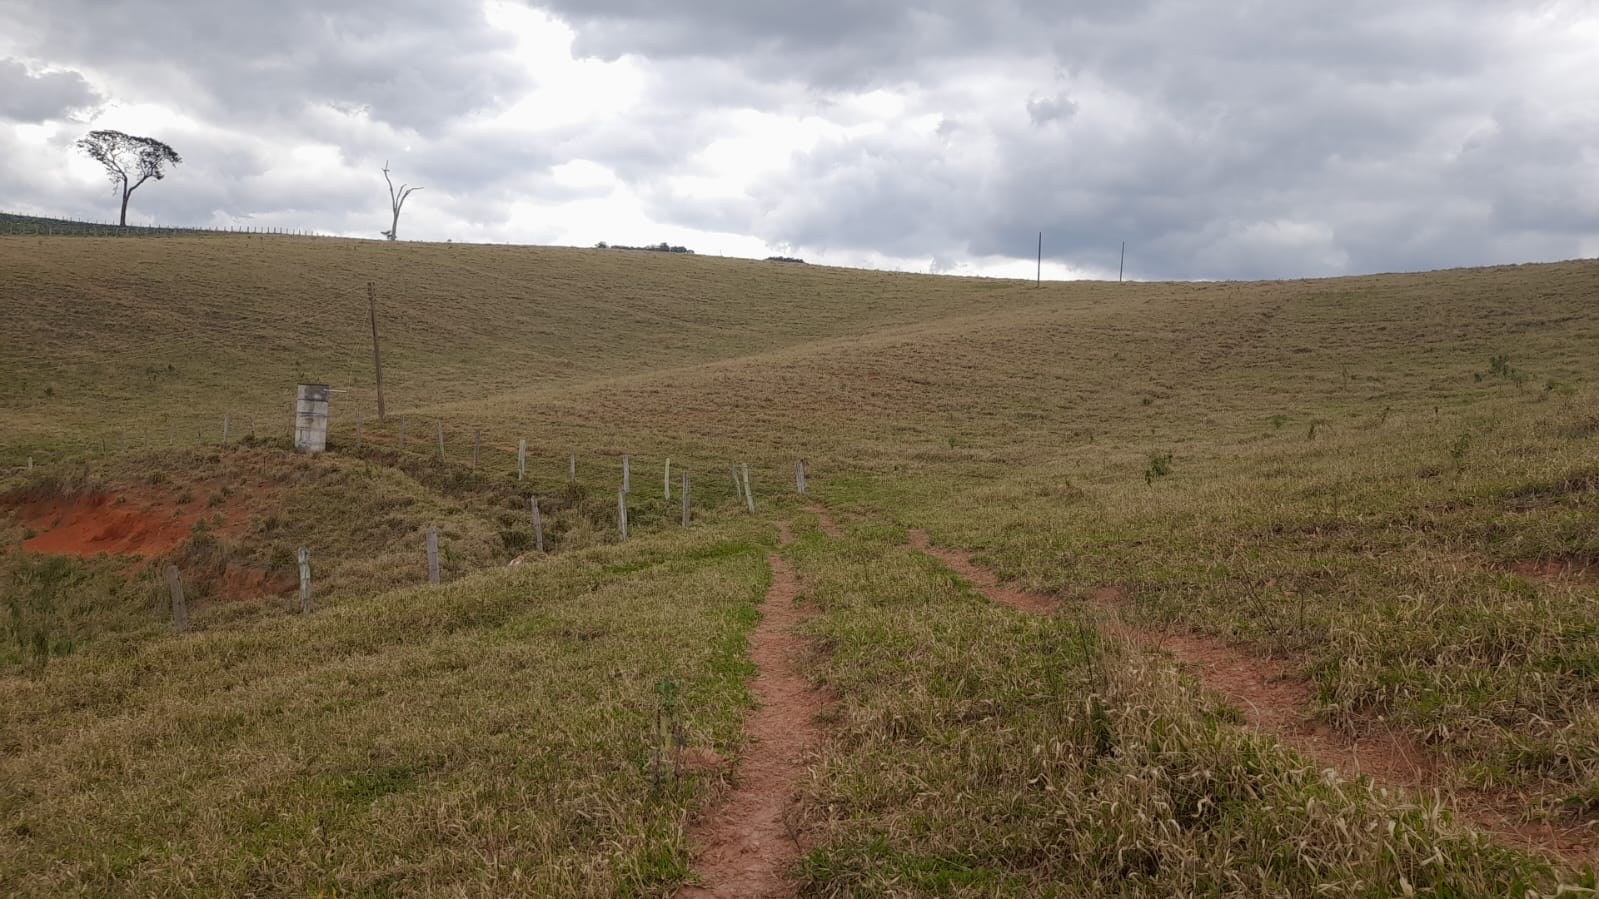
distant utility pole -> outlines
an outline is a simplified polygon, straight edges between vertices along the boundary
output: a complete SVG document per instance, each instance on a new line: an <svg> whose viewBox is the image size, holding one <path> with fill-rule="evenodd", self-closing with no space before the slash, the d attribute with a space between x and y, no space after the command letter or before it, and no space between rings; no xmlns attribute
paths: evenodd
<svg viewBox="0 0 1599 899"><path fill-rule="evenodd" d="M377 396L377 408L380 421L384 419L385 413L381 364L375 306L375 288L373 282L368 282L369 310L372 333Z"/></svg>
<svg viewBox="0 0 1599 899"><path fill-rule="evenodd" d="M1121 260L1119 264L1118 279L1118 283L1122 282L1125 262L1125 240L1121 244Z"/></svg>
<svg viewBox="0 0 1599 899"><path fill-rule="evenodd" d="M1040 231L1038 235L1038 245L1037 270L1035 286L1041 286L1041 268L1042 246L1042 232Z"/></svg>

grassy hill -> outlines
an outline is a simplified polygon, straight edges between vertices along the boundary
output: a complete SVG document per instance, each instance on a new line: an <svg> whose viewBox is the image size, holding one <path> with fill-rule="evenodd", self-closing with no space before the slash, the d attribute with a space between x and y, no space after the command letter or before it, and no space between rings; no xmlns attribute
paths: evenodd
<svg viewBox="0 0 1599 899"><path fill-rule="evenodd" d="M195 236L216 233L205 229L153 227L136 225L124 227L111 223L89 222L0 212L0 234L7 235L106 237Z"/></svg>
<svg viewBox="0 0 1599 899"><path fill-rule="evenodd" d="M805 785L805 884L817 894L1281 893L1495 895L1593 883L1591 830L1599 809L1599 621L1598 264L1589 262L1277 283L1045 284L868 272L667 254L247 237L135 241L8 237L0 280L0 469L12 610L0 666L0 825L19 837L0 850L0 879L33 893L110 890L299 893L664 894L691 875L688 823L737 778L727 767L651 787L651 717L669 683L692 744L737 757L748 661L742 655L778 518L798 522L802 538L787 550L819 608L810 671L838 699L829 741ZM1388 735L1414 745L1428 770L1419 793L1327 778L1161 655L1105 629L1081 602L1109 590L1130 628L1219 639L1309 684L1308 722L1335 734ZM46 564L15 546L103 506L178 525L163 556L197 576L196 634L170 634L156 564L110 557ZM1012 584L1067 600L1061 614L1035 623L984 602L902 544L909 528L977 553ZM334 385L334 454L310 461L286 452L293 388L302 379ZM666 458L695 477L696 527L683 532L659 482ZM825 539L790 487L795 459L807 459L811 497L851 523L842 537ZM375 422L366 283L377 291L389 419ZM293 550L313 546L320 607L310 618L293 614ZM613 515L621 454L631 455L633 540L618 543ZM421 536L430 525L444 533L446 587L422 587ZM526 502L539 495L554 555L504 570L532 541ZM750 462L759 514L741 513L727 468ZM516 480L516 441L530 444L529 479ZM1487 804L1514 819L1479 836Z"/></svg>

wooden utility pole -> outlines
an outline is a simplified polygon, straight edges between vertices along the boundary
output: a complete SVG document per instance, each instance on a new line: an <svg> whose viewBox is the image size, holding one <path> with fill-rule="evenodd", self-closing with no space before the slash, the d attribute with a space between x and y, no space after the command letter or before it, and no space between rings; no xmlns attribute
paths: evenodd
<svg viewBox="0 0 1599 899"><path fill-rule="evenodd" d="M1121 244L1121 254L1118 275L1118 283L1122 282L1123 278L1125 261L1125 240Z"/></svg>
<svg viewBox="0 0 1599 899"><path fill-rule="evenodd" d="M369 309L372 334L377 397L377 407L380 421L385 418L385 408L383 392L383 384L375 304L375 288L373 282L368 281Z"/></svg>
<svg viewBox="0 0 1599 899"><path fill-rule="evenodd" d="M1038 235L1037 271L1036 277L1035 286L1041 286L1041 269L1042 247L1042 232L1040 231Z"/></svg>

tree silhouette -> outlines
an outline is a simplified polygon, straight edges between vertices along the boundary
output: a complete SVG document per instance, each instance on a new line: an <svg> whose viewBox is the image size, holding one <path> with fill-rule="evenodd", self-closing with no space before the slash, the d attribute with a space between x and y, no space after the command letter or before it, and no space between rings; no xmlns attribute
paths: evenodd
<svg viewBox="0 0 1599 899"><path fill-rule="evenodd" d="M397 192L391 180L388 163L384 163L383 173L391 195L391 205L393 218L390 230L381 232L390 241L397 240L397 230L400 213L406 198L412 193L423 188L417 187L409 187L402 184Z"/></svg>
<svg viewBox="0 0 1599 899"><path fill-rule="evenodd" d="M119 225L126 226L127 207L132 193L149 179L164 179L166 166L180 164L182 160L178 153L168 145L156 139L130 135L114 130L94 130L75 144L91 157L103 165L114 188L120 191L121 203Z"/></svg>

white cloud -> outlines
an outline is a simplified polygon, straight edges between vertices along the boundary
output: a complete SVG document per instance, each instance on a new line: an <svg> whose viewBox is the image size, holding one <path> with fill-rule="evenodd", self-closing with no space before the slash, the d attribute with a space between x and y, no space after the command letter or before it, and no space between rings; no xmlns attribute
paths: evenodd
<svg viewBox="0 0 1599 899"><path fill-rule="evenodd" d="M101 172L70 145L88 127L111 127L168 139L186 159L171 178L136 195L131 215L164 223L251 222L373 237L389 224L381 164L424 190L407 206L400 233L415 239L685 244L703 252L1029 277L1036 234L1045 231L1046 277L1114 276L1119 242L1128 240L1139 277L1250 277L1426 267L1591 254L1599 227L1599 124L1591 62L1599 18L1590 3L1556 2L1518 9L1474 0L1353 1L1337 8L1293 0L1245 12L1225 3L998 0L991 4L930 0L912 7L822 0L809 4L665 4L643 0L552 0L441 7L428 0L356 1L333 10L313 0L280 0L269 8L239 0L165 0L108 9L94 0L0 1L0 78L24 87L0 103L0 147L16 164L0 172L0 196L21 212L101 218L111 209Z"/></svg>

